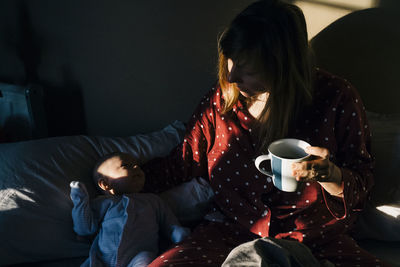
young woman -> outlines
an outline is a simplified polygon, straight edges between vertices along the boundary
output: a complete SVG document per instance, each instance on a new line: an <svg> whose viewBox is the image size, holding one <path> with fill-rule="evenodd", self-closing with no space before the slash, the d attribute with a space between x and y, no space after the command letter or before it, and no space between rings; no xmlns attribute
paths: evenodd
<svg viewBox="0 0 400 267"><path fill-rule="evenodd" d="M238 14L219 39L219 83L202 98L189 123L183 144L167 158L153 160L143 167L148 178L145 187L150 191L161 191L194 177L208 178L215 194L215 206L205 221L195 228L190 238L159 256L150 266L220 266L230 251L239 244L262 237L269 237L296 240L308 246L318 260L327 260L339 266L362 266L383 265L380 261L359 247L348 233L365 201L373 182L372 170L373 160L370 154L370 134L363 105L357 92L347 81L314 67L311 59L304 16L298 7L279 1L257 1ZM268 146L273 140L290 137L304 140L312 145L307 152L313 155L315 159L293 166L293 172L302 183L296 192L286 193L275 188L270 178L259 173L254 165L254 159L267 151Z"/></svg>

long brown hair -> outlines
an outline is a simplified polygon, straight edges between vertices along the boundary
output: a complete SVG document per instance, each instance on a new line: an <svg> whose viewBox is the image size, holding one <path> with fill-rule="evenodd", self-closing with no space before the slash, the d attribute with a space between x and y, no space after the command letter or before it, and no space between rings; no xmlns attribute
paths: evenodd
<svg viewBox="0 0 400 267"><path fill-rule="evenodd" d="M227 59L231 58L235 62L251 57L256 59L256 67L270 84L268 101L258 119L257 131L259 138L259 151L265 151L271 142L287 135L296 117L303 106L310 103L312 98L312 86L314 65L309 47L305 19L303 13L297 6L277 0L264 0L253 3L240 13L236 17L222 34L219 39L218 48L219 58L218 71L219 81L224 99L223 113L230 112L239 97L239 90L234 83L228 83L228 76Z"/></svg>

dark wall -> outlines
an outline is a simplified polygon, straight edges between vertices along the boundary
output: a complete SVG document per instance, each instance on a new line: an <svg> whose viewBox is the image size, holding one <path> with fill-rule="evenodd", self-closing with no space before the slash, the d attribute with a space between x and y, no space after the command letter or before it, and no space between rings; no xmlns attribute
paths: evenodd
<svg viewBox="0 0 400 267"><path fill-rule="evenodd" d="M66 0L62 1L46 0L25 1L17 0L0 0L0 81L19 84L37 83L43 86L45 91L45 104L50 135L60 135L84 133L91 135L129 135L158 129L177 119L186 121L200 98L216 80L216 68L217 36L236 14L252 1L244 0L206 0L198 1L176 0L137 1L109 0Z"/></svg>
<svg viewBox="0 0 400 267"><path fill-rule="evenodd" d="M400 98L400 82L399 78L400 62L400 18L399 5L391 5L395 2L387 1L383 1L379 7L361 10L353 12L339 19L328 26L315 36L311 42L319 66L329 71L349 80L357 89L360 94L364 104L369 111L380 113L400 113L400 107L397 102Z"/></svg>
<svg viewBox="0 0 400 267"><path fill-rule="evenodd" d="M378 4L379 4L380 7L389 8L393 10L397 10L396 11L398 14L400 10L400 1L396 0L379 0Z"/></svg>

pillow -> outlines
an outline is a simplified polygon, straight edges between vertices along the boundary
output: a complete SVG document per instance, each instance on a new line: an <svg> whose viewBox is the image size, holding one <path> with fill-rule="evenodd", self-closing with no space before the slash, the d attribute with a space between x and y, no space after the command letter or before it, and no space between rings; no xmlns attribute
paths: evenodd
<svg viewBox="0 0 400 267"><path fill-rule="evenodd" d="M358 239L370 239L388 241L400 241L400 216L397 214L400 209L400 175L397 170L400 162L400 114L385 115L366 111L372 134L372 153L376 159L374 172L375 184L371 193L371 199L362 213L357 222L355 230L355 237Z"/></svg>
<svg viewBox="0 0 400 267"><path fill-rule="evenodd" d="M400 202L400 175L398 171L398 167L400 162L400 114L395 114L389 115L367 112L368 120L371 128L372 136L372 153L375 157L375 169L374 171L375 185L372 191L372 201L376 206Z"/></svg>
<svg viewBox="0 0 400 267"><path fill-rule="evenodd" d="M143 163L152 158L167 155L171 149L180 143L184 130L184 124L177 121L161 130L153 133L120 138L106 137L73 136L50 138L16 143L0 144L0 160L2 164L0 171L0 235L3 239L0 243L0 266L11 264L76 257L87 257L89 249L89 244L78 239L73 231L71 215L72 203L69 196L70 190L69 183L73 180L79 180L85 183L90 194L95 194L95 188L92 182L91 174L94 164L101 156L116 151L131 153Z"/></svg>
<svg viewBox="0 0 400 267"><path fill-rule="evenodd" d="M384 241L400 241L400 203L398 204L384 205L376 207L370 203L368 203L361 215L357 221L355 235L354 237L357 239L370 239Z"/></svg>
<svg viewBox="0 0 400 267"><path fill-rule="evenodd" d="M170 207L172 211L177 217L180 222L184 225L190 226L199 221L204 217L209 210L214 196L214 193L208 181L207 181L200 177L198 177L171 189L161 193L160 196Z"/></svg>

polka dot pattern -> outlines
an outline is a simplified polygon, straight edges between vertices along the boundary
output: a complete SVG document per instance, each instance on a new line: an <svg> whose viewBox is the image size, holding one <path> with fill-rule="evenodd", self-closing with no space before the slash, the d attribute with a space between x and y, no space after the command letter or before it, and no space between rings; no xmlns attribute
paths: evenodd
<svg viewBox="0 0 400 267"><path fill-rule="evenodd" d="M147 175L146 188L151 191L161 191L194 177L209 177L210 184L215 193L214 209L220 211L234 224L257 236L271 236L279 238L291 238L319 248L339 233L346 231L356 218L349 213L362 204L372 185L372 177L371 168L373 160L370 154L370 133L363 106L359 96L352 86L342 79L325 72L318 71L313 104L310 108L306 107L299 116L293 130L287 137L306 140L313 145L327 148L331 154L330 160L341 168L343 177L344 199L331 196L316 182L308 182L301 184L296 192L290 193L280 191L273 186L272 179L258 172L254 165L254 159L259 155L255 146L257 137L251 127L255 120L239 100L231 113L221 114L222 95L219 88L214 88L202 100L188 124L184 143L166 158L149 162L143 168ZM205 259L213 261L218 256L210 257L204 251ZM204 246L196 255L202 255ZM238 231L240 237L244 231ZM336 257L335 262L341 262Z"/></svg>

